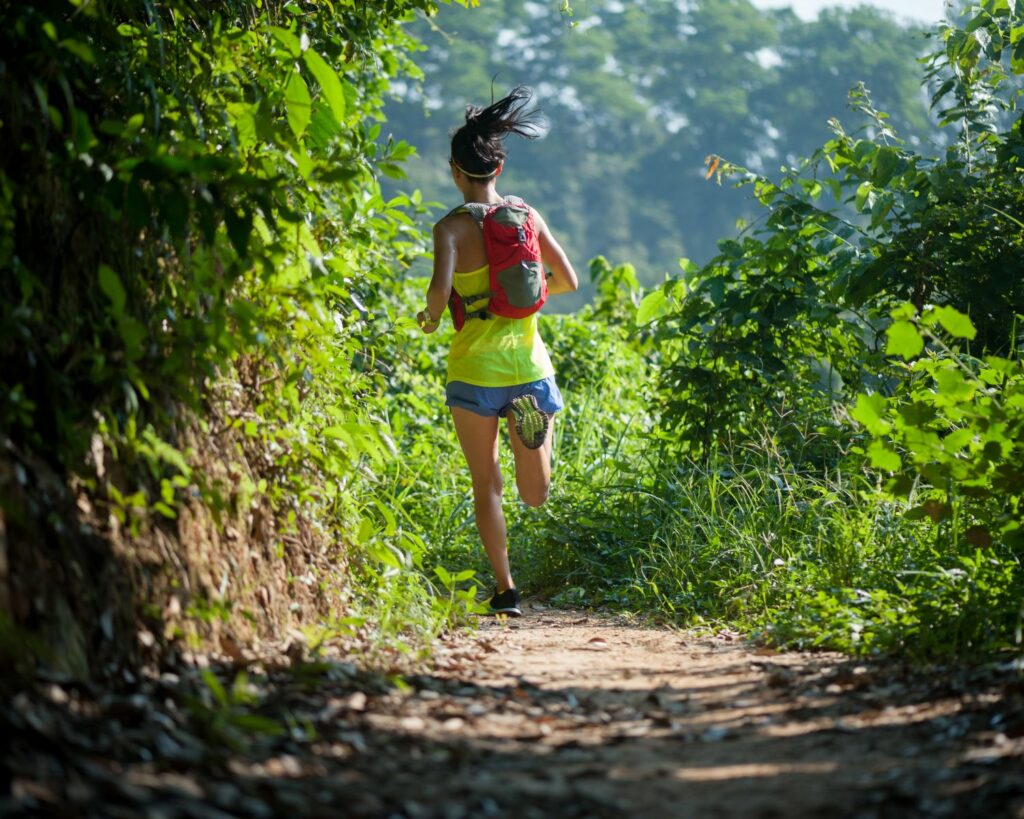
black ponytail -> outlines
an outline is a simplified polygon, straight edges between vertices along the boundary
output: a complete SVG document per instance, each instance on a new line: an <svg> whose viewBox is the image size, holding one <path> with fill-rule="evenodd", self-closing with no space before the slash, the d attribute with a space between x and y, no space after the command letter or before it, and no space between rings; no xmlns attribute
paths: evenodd
<svg viewBox="0 0 1024 819"><path fill-rule="evenodd" d="M532 91L526 86L517 86L505 97L484 108L467 105L465 117L467 122L453 133L451 144L451 158L458 167L468 175L479 178L490 178L507 155L503 141L508 134L515 134L528 139L536 139L540 134L541 124L537 110L525 111L532 97Z"/></svg>

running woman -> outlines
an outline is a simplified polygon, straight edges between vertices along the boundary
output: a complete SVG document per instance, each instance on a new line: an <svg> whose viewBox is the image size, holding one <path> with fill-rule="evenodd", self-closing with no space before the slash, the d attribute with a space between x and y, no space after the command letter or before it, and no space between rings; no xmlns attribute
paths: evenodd
<svg viewBox="0 0 1024 819"><path fill-rule="evenodd" d="M531 507L541 507L549 493L554 415L564 406L550 358L538 330L538 312L524 318L508 318L491 314L467 319L461 330L455 334L449 354L446 393L458 438L471 474L477 528L495 577L496 589L488 604L491 613L521 616L520 597L509 567L506 525L502 509L502 478L498 457L499 418L506 418L514 458L516 483L520 498ZM474 205L493 206L506 200L495 188L506 158L504 138L512 133L532 140L539 135L533 112L527 112L531 91L520 85L504 98L484 108L467 106L464 123L452 136L449 162L452 179L465 202L438 222L433 229L434 260L426 307L417 317L424 333L435 332L453 289L473 308L472 297L489 290L488 264L482 230L472 213ZM578 276L541 216L535 212L542 260L547 271L549 294L569 293L578 289Z"/></svg>

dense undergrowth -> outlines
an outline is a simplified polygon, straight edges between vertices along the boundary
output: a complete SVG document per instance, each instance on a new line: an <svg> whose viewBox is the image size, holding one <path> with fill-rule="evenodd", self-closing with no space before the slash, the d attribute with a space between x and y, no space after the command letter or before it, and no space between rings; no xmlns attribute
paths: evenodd
<svg viewBox="0 0 1024 819"><path fill-rule="evenodd" d="M421 573L393 571L373 554L415 552L416 538L389 524L394 514L377 500L382 467L393 457L381 351L395 328L385 303L391 273L423 250L415 198L381 199L379 183L413 148L381 132L383 96L390 78L417 72L408 57L415 46L396 22L410 12L435 8L428 0L389 2L140 3L52 0L4 7L0 96L4 101L0 187L0 516L2 641L17 662L43 659L80 676L237 638L276 637L321 620L323 633L371 646L400 643L399 634L419 633L419 647L446 624L452 601L436 597Z"/></svg>
<svg viewBox="0 0 1024 819"><path fill-rule="evenodd" d="M645 294L629 265L591 264L598 300L578 315L549 317L543 327L569 404L557 428L554 495L542 511L508 502L512 559L520 584L564 604L611 606L691 624L735 624L774 643L902 655L919 661L1019 651L1024 605L1022 498L1024 491L1024 373L1020 335L1024 233L1024 145L1015 78L1024 73L1024 19L1008 3L994 0L968 10L960 24L937 31L939 47L926 66L936 116L953 134L945 157L925 157L904 146L862 86L851 93L851 104L865 125L854 136L834 121L835 138L776 182L710 157L708 176L739 176L764 208L764 218L736 238L720 242L721 254L702 269L683 261L683 275ZM444 564L484 567L451 441L425 448L431 478L406 497L418 514L431 554ZM440 394L441 384L420 374L414 392ZM439 352L421 360L438 373Z"/></svg>

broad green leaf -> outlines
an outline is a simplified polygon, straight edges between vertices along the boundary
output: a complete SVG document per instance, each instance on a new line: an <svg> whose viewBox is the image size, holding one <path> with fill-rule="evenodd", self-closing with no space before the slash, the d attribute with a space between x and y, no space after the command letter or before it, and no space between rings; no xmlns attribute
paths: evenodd
<svg viewBox="0 0 1024 819"><path fill-rule="evenodd" d="M667 302L666 296L663 290L658 289L646 294L637 309L636 320L637 325L642 326L647 324L657 317L664 314L665 309Z"/></svg>
<svg viewBox="0 0 1024 819"><path fill-rule="evenodd" d="M875 156L874 161L872 183L879 188L884 188L892 178L899 162L899 156L894 148L884 147L879 149Z"/></svg>
<svg viewBox="0 0 1024 819"><path fill-rule="evenodd" d="M876 440L872 442L867 451L871 464L876 468L892 472L900 470L902 465L899 455L890 449L884 442Z"/></svg>
<svg viewBox="0 0 1024 819"><path fill-rule="evenodd" d="M887 332L887 339L886 354L891 355L898 355L907 360L915 357L921 353L924 347L924 342L916 327L912 323L905 321L896 321L889 328Z"/></svg>
<svg viewBox="0 0 1024 819"><path fill-rule="evenodd" d="M956 401L966 400L972 396L976 390L976 384L967 380L964 374L959 369L941 369L935 373L935 381L940 394Z"/></svg>
<svg viewBox="0 0 1024 819"><path fill-rule="evenodd" d="M342 81L334 69L312 48L303 53L303 59L319 85L325 99L338 122L343 122L346 112L346 102Z"/></svg>
<svg viewBox="0 0 1024 819"><path fill-rule="evenodd" d="M872 205L874 200L873 193L873 187L871 182L865 181L858 188L855 197L855 206L858 211L863 211L865 207Z"/></svg>
<svg viewBox="0 0 1024 819"><path fill-rule="evenodd" d="M680 268L684 273L690 275L695 274L700 271L700 266L698 265L690 259L685 257L679 259L678 262Z"/></svg>
<svg viewBox="0 0 1024 819"><path fill-rule="evenodd" d="M245 103L231 103L227 105L227 110L233 120L239 145L244 149L250 148L257 142L256 111L257 106Z"/></svg>
<svg viewBox="0 0 1024 819"><path fill-rule="evenodd" d="M299 39L295 34L288 30L277 26L271 26L269 29L273 35L293 56L298 57L301 52L301 44Z"/></svg>
<svg viewBox="0 0 1024 819"><path fill-rule="evenodd" d="M951 335L957 338L974 339L978 333L968 316L949 306L943 306L936 309L937 319L942 327Z"/></svg>
<svg viewBox="0 0 1024 819"><path fill-rule="evenodd" d="M376 528L372 520L367 517L363 517L356 533L356 541L361 544L366 544L376 533Z"/></svg>
<svg viewBox="0 0 1024 819"><path fill-rule="evenodd" d="M126 302L126 293L119 277L115 271L105 264L100 264L99 269L99 283L101 289L111 302L111 308L115 317L119 318L123 315Z"/></svg>
<svg viewBox="0 0 1024 819"><path fill-rule="evenodd" d="M850 412L851 416L860 423L873 435L886 434L892 426L883 418L887 407L887 401L882 395L876 394L861 394L857 396L856 406Z"/></svg>
<svg viewBox="0 0 1024 819"><path fill-rule="evenodd" d="M725 293L725 281L721 278L716 277L705 281L703 288L713 306L718 307L724 299Z"/></svg>
<svg viewBox="0 0 1024 819"><path fill-rule="evenodd" d="M371 556L388 567L398 570L405 568L402 560L395 550L385 545L369 546L367 550Z"/></svg>
<svg viewBox="0 0 1024 819"><path fill-rule="evenodd" d="M291 73L285 92L285 99L288 123L297 138L301 137L311 119L312 107L311 99L307 85L299 73L296 71Z"/></svg>
<svg viewBox="0 0 1024 819"><path fill-rule="evenodd" d="M958 452L970 443L974 436L974 430L970 428L962 428L952 431L943 441L943 447L946 452L950 454L954 454Z"/></svg>

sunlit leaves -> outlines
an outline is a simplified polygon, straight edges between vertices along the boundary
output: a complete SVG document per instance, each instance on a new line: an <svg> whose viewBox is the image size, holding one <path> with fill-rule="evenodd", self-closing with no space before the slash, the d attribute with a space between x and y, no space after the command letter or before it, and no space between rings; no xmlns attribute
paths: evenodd
<svg viewBox="0 0 1024 819"><path fill-rule="evenodd" d="M637 325L642 326L649 323L664 312L667 304L667 297L663 289L656 289L645 295L637 309L636 321Z"/></svg>
<svg viewBox="0 0 1024 819"><path fill-rule="evenodd" d="M312 102L308 87L297 70L290 74L285 91L285 101L288 123L296 137L301 137L309 123L312 113Z"/></svg>
<svg viewBox="0 0 1024 819"><path fill-rule="evenodd" d="M290 53L292 57L298 57L302 52L302 45L299 37L289 30L278 26L270 26L268 29L277 41Z"/></svg>
<svg viewBox="0 0 1024 819"><path fill-rule="evenodd" d="M933 496L906 512L908 519L930 518L937 523L953 518L981 521L965 530L963 540L979 548L990 548L999 538L1010 544L1021 541L1016 509L1021 508L1024 470L1020 465L1024 452L1024 367L1020 360L990 356L979 362L957 346L975 337L975 329L968 316L947 305L917 310L907 303L891 311L895 320L887 331L891 342L894 333L901 337L890 351L916 360L906 368L912 377L899 384L897 394L885 400L874 395L860 395L850 415L864 426L872 438L865 452L873 468L897 474L888 484L889 491L904 497L933 488L945 494L945 501Z"/></svg>
<svg viewBox="0 0 1024 819"><path fill-rule="evenodd" d="M894 472L900 470L902 463L900 457L891 447L882 441L876 440L869 445L867 452L870 462L873 467L887 471Z"/></svg>
<svg viewBox="0 0 1024 819"><path fill-rule="evenodd" d="M906 321L895 321L888 329L887 334L886 353L890 355L896 355L908 360L918 356L924 348L924 340L913 323Z"/></svg>
<svg viewBox="0 0 1024 819"><path fill-rule="evenodd" d="M958 311L952 307L945 305L935 309L935 314L942 327L953 337L970 340L976 338L977 332L969 316Z"/></svg>
<svg viewBox="0 0 1024 819"><path fill-rule="evenodd" d="M305 63L315 78L332 112L339 123L344 121L346 113L346 102L342 82L335 70L313 49L308 49L302 54Z"/></svg>
<svg viewBox="0 0 1024 819"><path fill-rule="evenodd" d="M877 394L862 394L857 397L856 405L851 411L851 416L866 427L868 431L874 435L882 435L890 430L891 425L883 419L887 409L887 403L884 397Z"/></svg>

